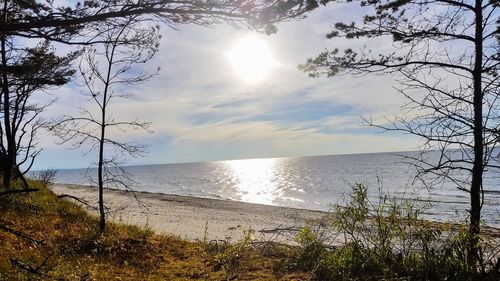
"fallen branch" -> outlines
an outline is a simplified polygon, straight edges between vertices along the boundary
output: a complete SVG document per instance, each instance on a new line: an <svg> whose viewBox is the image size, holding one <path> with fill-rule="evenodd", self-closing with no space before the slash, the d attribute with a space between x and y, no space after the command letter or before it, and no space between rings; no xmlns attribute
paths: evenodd
<svg viewBox="0 0 500 281"><path fill-rule="evenodd" d="M17 267L29 273L34 274L40 274L36 268L28 264L24 263L17 259L12 258L10 261L12 265Z"/></svg>
<svg viewBox="0 0 500 281"><path fill-rule="evenodd" d="M300 231L300 228L292 226L293 227L285 227L283 228L279 227L272 229L263 229L258 232L262 233L271 233L287 231L292 232L296 232Z"/></svg>
<svg viewBox="0 0 500 281"><path fill-rule="evenodd" d="M45 242L42 240L37 240L19 231L12 229L1 224L0 225L0 230L2 230L6 232L8 232L18 237L22 238L40 245L41 245Z"/></svg>
<svg viewBox="0 0 500 281"><path fill-rule="evenodd" d="M36 267L23 262L17 259L13 258L10 260L11 264L28 272L32 274L41 275L40 269L46 264L48 260L52 255L52 254L53 253L49 254L39 266L36 266Z"/></svg>
<svg viewBox="0 0 500 281"><path fill-rule="evenodd" d="M14 190L9 190L1 192L0 193L0 197L14 194L27 193L39 191L39 189L16 189Z"/></svg>
<svg viewBox="0 0 500 281"><path fill-rule="evenodd" d="M96 207L91 205L88 201L85 200L72 195L66 194L60 194L62 195L58 195L57 198L61 199L65 198L69 198L79 202L80 203L87 206L88 207L93 209L97 209Z"/></svg>

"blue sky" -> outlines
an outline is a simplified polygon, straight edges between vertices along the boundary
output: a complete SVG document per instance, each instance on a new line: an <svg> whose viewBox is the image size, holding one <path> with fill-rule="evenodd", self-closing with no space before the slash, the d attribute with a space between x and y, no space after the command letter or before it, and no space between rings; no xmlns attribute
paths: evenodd
<svg viewBox="0 0 500 281"><path fill-rule="evenodd" d="M127 120L139 119L152 122L152 134L134 131L114 133L113 137L124 140L136 141L149 146L149 152L144 158L130 159L129 164L168 163L270 157L295 157L300 156L411 150L418 149L418 140L412 137L398 134L382 134L377 130L363 126L362 115L383 124L385 117L391 118L398 113L405 100L392 88L396 84L393 78L388 76L368 76L361 78L346 76L331 78L311 78L297 70L297 66L327 48L359 47L366 46L378 50L386 50L392 47L387 40L369 41L326 40L325 35L340 16L344 19L357 13L344 6L330 5L326 8L317 9L304 20L283 23L278 26L278 33L270 36L255 33L247 29L237 29L222 25L207 28L196 26L181 26L178 31L162 27L162 40L159 52L145 68L161 67L161 74L145 84L129 89L134 96L126 100L116 100L111 109L117 118ZM277 63L263 82L250 84L242 81L231 67L226 55L238 39L253 33L267 43ZM95 151L83 156L84 150L72 150L67 146L57 144L54 138L44 133L40 138L40 145L44 148L35 165L34 169L87 167L95 156ZM68 85L52 92L59 100L48 110L47 115L52 116L74 112L81 106L93 106L82 94L83 89L73 85Z"/></svg>

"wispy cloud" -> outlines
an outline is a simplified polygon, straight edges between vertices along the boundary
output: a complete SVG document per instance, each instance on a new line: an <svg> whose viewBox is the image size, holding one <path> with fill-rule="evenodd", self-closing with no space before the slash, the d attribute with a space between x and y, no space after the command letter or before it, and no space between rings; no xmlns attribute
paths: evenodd
<svg viewBox="0 0 500 281"><path fill-rule="evenodd" d="M150 146L150 154L131 163L160 163L260 157L274 157L401 150L415 149L417 141L406 136L374 134L375 130L363 126L361 116L379 118L396 115L403 100L392 87L396 84L392 77L368 76L356 79L348 76L312 79L297 70L297 65L314 56L328 47L363 46L365 42L329 41L324 36L332 28L332 15L343 18L347 14L343 6L336 8L330 7L317 10L303 21L280 24L278 34L270 36L257 35L268 43L278 63L266 81L256 84L244 83L232 70L226 55L235 40L251 32L247 30L237 30L221 25L211 29L195 26L186 26L178 31L164 28L160 51L157 56L144 67L149 68L162 67L159 76L143 85L125 89L134 96L111 105L113 113L117 119L140 119L152 122L153 135L139 132L114 132L114 137L142 142ZM52 116L75 112L79 107L91 105L74 84L57 90L58 101L47 114ZM53 145L53 138L46 137L41 142L47 148L38 163L38 168L54 167L52 159L59 159L63 153L72 156L66 167L85 167L79 152L68 153L64 147ZM375 48L389 48L391 43L378 42Z"/></svg>

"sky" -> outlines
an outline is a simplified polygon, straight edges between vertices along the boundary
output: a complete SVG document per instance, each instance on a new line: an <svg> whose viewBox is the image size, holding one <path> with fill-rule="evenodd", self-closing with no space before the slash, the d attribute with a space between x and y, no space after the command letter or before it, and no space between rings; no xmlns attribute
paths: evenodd
<svg viewBox="0 0 500 281"><path fill-rule="evenodd" d="M391 40L366 41L338 39L330 40L325 38L336 20L348 20L360 13L344 5L329 5L315 10L306 19L279 24L277 33L269 36L244 28L238 29L222 24L209 28L192 25L179 26L177 31L162 25L159 53L143 67L147 69L162 68L158 76L143 84L126 89L132 96L127 99L115 100L110 108L117 120L141 120L151 122L152 134L141 131L112 132L112 137L122 140L137 142L148 146L148 152L144 157L129 159L128 165L189 162L251 158L290 157L416 150L419 143L415 137L394 133L383 133L378 129L367 127L362 117L382 123L398 114L405 100L394 88L398 83L391 76L374 76L354 77L346 75L330 78L312 78L296 69L299 64L327 49L348 47L359 48L364 46L381 51L392 49ZM259 81L246 81L231 62L229 54L234 51L241 39L250 37L261 39L268 47L274 61L263 73ZM57 139L44 132L39 136L39 144L43 149L35 164L34 169L87 167L98 155L95 151L88 152L85 148L75 150L58 143ZM58 100L46 111L47 117L77 112L79 108L95 106L84 95L85 89L72 83L52 91L51 95Z"/></svg>

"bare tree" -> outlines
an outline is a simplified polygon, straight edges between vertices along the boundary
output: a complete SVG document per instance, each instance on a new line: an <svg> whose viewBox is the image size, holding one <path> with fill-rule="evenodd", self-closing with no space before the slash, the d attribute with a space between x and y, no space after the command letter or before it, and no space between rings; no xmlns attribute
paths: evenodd
<svg viewBox="0 0 500 281"><path fill-rule="evenodd" d="M500 63L498 0L423 0L413 1L386 0L366 1L355 1L365 8L366 13L359 22L347 23L340 22L335 24L335 30L328 34L328 38L368 39L373 38L386 38L393 41L393 49L380 54L364 49L359 50L347 49L342 52L337 49L325 52L299 67L313 76L325 75L332 76L347 73L356 75L375 74L392 74L400 79L400 87L396 89L410 101L404 108L404 115L383 124L370 124L389 130L402 131L424 138L423 153L413 159L421 175L433 175L433 180L451 182L470 195L470 262L475 263L477 251L477 236L480 232L481 210L484 201L483 178L485 171L500 169L500 160L498 130L500 126L500 95L498 78ZM430 159L425 151L438 150L441 156L436 160ZM464 180L462 175L468 175Z"/></svg>
<svg viewBox="0 0 500 281"><path fill-rule="evenodd" d="M92 184L97 184L99 191L99 208L100 218L99 229L102 234L105 230L105 210L103 192L104 187L129 188L129 177L123 166L126 160L120 157L139 157L145 153L145 147L139 144L121 141L110 137L114 129L123 132L130 128L148 131L149 123L136 120L130 121L115 120L111 110L112 101L118 98L127 98L126 87L139 84L153 77L157 72L150 73L138 69L136 65L144 63L151 59L156 52L159 45L159 26L152 26L135 16L120 19L119 24L115 23L114 28L106 30L102 35L104 44L85 48L83 59L79 69L90 99L97 107L97 111L86 108L82 109L80 116L65 116L56 122L51 128L61 139L63 143L71 143L75 149L87 144L89 151L97 151L98 155L97 160L94 164L97 168L97 180L92 179Z"/></svg>

